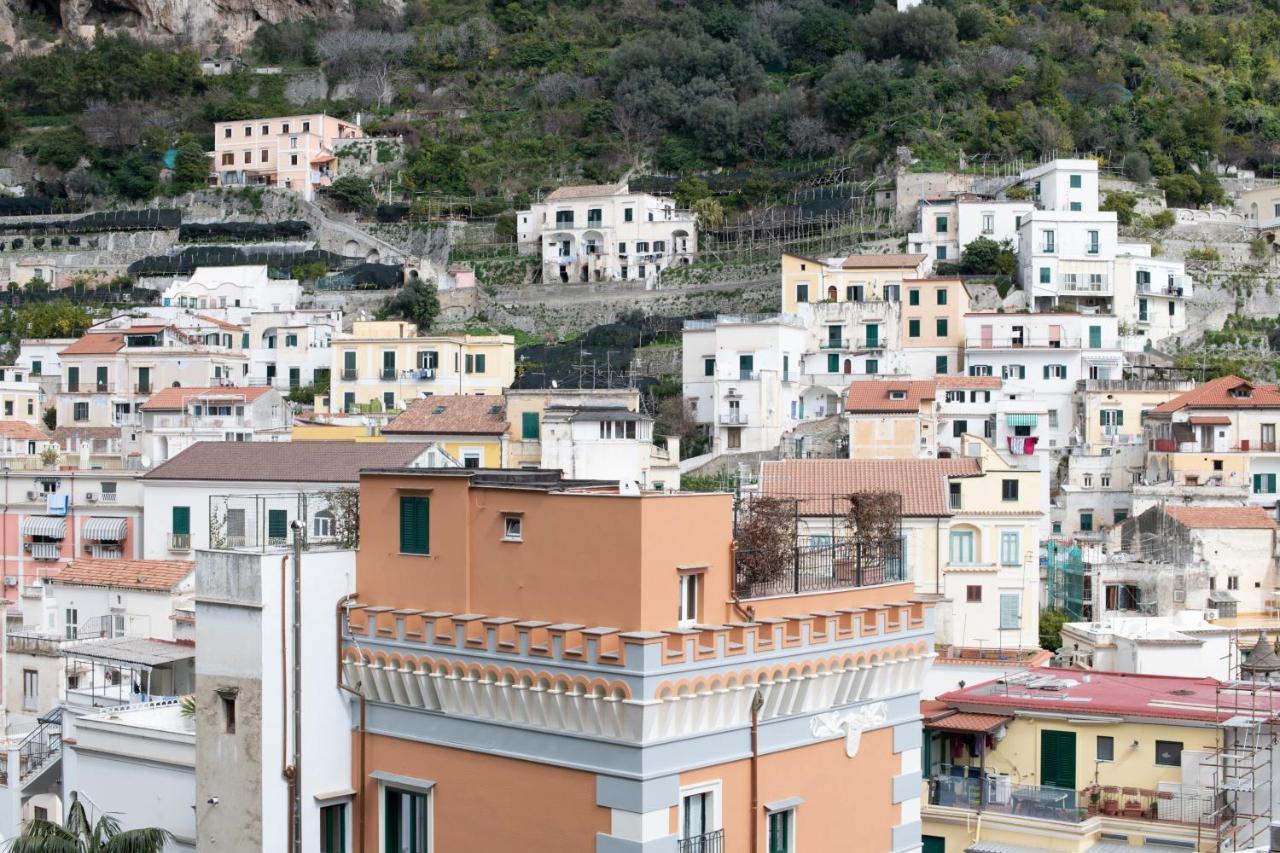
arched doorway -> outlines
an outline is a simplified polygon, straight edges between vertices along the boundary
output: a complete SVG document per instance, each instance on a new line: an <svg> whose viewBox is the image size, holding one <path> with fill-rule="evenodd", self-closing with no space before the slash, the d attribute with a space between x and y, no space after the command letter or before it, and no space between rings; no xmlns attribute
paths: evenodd
<svg viewBox="0 0 1280 853"><path fill-rule="evenodd" d="M827 293L827 300L833 302L837 301L837 296L838 292L836 286L829 286Z"/></svg>
<svg viewBox="0 0 1280 853"><path fill-rule="evenodd" d="M843 373L846 375L850 375L853 371L852 364L852 360L849 358L845 358L843 366Z"/></svg>

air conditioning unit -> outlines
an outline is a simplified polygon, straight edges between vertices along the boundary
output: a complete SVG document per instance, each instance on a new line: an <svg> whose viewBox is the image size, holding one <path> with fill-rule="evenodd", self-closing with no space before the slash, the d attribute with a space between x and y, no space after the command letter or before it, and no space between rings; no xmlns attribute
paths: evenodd
<svg viewBox="0 0 1280 853"><path fill-rule="evenodd" d="M7 587L16 587L18 583L18 578L15 576L4 576L4 585Z"/></svg>
<svg viewBox="0 0 1280 853"><path fill-rule="evenodd" d="M1215 609L1207 609L1203 611L1204 619L1207 621L1216 621L1219 617L1219 611Z"/></svg>
<svg viewBox="0 0 1280 853"><path fill-rule="evenodd" d="M26 493L26 497L28 501L36 501L40 496L38 492L31 490Z"/></svg>
<svg viewBox="0 0 1280 853"><path fill-rule="evenodd" d="M87 492L85 495L85 499L90 502L96 502L98 499L98 493L94 492Z"/></svg>

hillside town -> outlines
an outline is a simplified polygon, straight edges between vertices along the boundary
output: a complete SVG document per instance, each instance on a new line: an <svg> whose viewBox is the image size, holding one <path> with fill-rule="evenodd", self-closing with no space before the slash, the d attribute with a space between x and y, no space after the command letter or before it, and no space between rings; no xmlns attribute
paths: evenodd
<svg viewBox="0 0 1280 853"><path fill-rule="evenodd" d="M345 204L342 179L367 179L391 142L350 119L315 113L213 122L206 186L178 197L111 210L54 210L13 189L0 203L0 291L6 316L0 373L0 555L5 624L0 636L0 839L17 849L86 820L162 851L593 851L597 853L978 853L1280 850L1280 388L1269 353L1280 345L1272 288L1280 183L1221 166L1229 204L1185 209L1089 152L981 172L902 168L863 198L874 228L831 217L820 237L760 214L749 262L731 261L723 222L638 169L625 180L549 186L498 224L448 210L422 228Z"/></svg>

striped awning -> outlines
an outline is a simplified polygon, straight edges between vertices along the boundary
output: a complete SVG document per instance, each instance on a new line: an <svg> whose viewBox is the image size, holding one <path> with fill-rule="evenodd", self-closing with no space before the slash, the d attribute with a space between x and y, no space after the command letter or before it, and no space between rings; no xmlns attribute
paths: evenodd
<svg viewBox="0 0 1280 853"><path fill-rule="evenodd" d="M120 541L126 538L127 524L126 519L120 518L109 518L91 517L85 524L81 534L84 539L95 541Z"/></svg>
<svg viewBox="0 0 1280 853"><path fill-rule="evenodd" d="M48 516L31 516L23 520L20 530L21 536L37 536L61 539L65 537L65 518Z"/></svg>
<svg viewBox="0 0 1280 853"><path fill-rule="evenodd" d="M1038 414L1007 414L1007 425L1013 427L1021 426L1034 427L1038 425Z"/></svg>

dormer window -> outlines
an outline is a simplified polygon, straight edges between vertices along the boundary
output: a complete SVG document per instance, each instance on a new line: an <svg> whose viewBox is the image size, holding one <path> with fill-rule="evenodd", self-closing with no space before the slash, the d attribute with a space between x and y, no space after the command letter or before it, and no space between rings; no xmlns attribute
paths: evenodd
<svg viewBox="0 0 1280 853"><path fill-rule="evenodd" d="M1252 395L1252 386L1245 384L1241 384L1230 389L1230 396L1239 399L1249 399Z"/></svg>
<svg viewBox="0 0 1280 853"><path fill-rule="evenodd" d="M905 400L907 396L906 390L889 390L889 398L892 400Z"/></svg>

